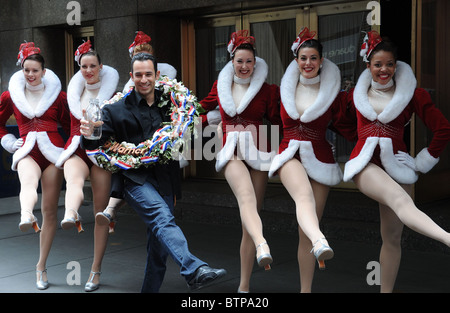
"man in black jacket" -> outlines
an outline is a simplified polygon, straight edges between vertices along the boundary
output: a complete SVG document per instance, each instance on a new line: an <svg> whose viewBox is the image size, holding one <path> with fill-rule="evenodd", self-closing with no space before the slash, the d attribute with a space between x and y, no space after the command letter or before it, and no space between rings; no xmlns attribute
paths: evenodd
<svg viewBox="0 0 450 313"><path fill-rule="evenodd" d="M166 267L167 256L170 255L180 267L180 273L186 280L191 290L197 289L225 275L226 271L222 269L214 269L190 253L185 236L179 227L175 223L173 214L174 204L174 197L180 197L181 191L180 170L178 161L172 161L167 164L158 164L144 168L125 170L121 172L124 187L123 191L125 200L138 214L146 224L148 231L148 256L142 292L158 292L163 280ZM133 57L131 64L133 70L130 74L135 84L135 89L125 98L115 103L107 105L103 108L103 119L102 136L100 140L89 140L82 137L82 146L86 149L96 149L112 136L118 142L124 142L138 144L152 137L154 132L161 127L162 121L170 121L169 110L168 106L158 107L161 93L154 87L160 73L155 71L157 64L155 59L151 54L140 53ZM89 136L91 132L88 121L82 120L80 128L82 135Z"/></svg>

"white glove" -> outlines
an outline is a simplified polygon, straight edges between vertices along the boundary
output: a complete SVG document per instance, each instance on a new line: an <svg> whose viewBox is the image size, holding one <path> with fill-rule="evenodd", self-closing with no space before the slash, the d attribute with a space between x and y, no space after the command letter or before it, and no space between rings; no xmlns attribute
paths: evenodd
<svg viewBox="0 0 450 313"><path fill-rule="evenodd" d="M24 142L22 138L17 139L14 143L13 146L13 148L14 152L21 148L22 147Z"/></svg>
<svg viewBox="0 0 450 313"><path fill-rule="evenodd" d="M221 121L221 115L219 109L218 110L217 108L213 110L208 112L207 115L207 120L209 125L216 125L220 123Z"/></svg>
<svg viewBox="0 0 450 313"><path fill-rule="evenodd" d="M415 171L418 171L416 164L415 158L414 158L407 153L405 152L400 151L396 154L395 155L396 159L401 163L407 166Z"/></svg>
<svg viewBox="0 0 450 313"><path fill-rule="evenodd" d="M14 135L10 134L9 134L2 137L1 142L1 144L5 150L12 154L20 148L22 147L23 143L24 142L22 138L17 139Z"/></svg>

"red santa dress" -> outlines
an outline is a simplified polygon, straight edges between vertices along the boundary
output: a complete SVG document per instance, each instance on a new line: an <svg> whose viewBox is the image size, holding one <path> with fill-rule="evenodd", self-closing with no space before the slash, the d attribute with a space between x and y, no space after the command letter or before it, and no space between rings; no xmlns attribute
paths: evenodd
<svg viewBox="0 0 450 313"><path fill-rule="evenodd" d="M316 96L307 100L312 102L300 116L296 104L296 90L301 77L297 62L293 60L286 70L280 85L281 101L281 116L283 123L283 138L280 145L279 150L270 167L269 176L275 176L277 172L286 162L295 157L302 163L309 177L320 183L331 186L339 183L342 179L343 174L334 156L333 147L326 138L326 131L330 125L341 134L350 139L354 139L355 131L350 128L344 128L340 126L341 117L345 117L341 110L345 109L346 92L340 93L341 81L339 68L332 62L324 58L320 75L315 78L309 80L310 88L305 82L304 86L309 89L317 87L320 81L319 90Z"/></svg>
<svg viewBox="0 0 450 313"><path fill-rule="evenodd" d="M354 89L349 93L349 97L356 110L358 141L350 156L350 160L346 163L344 173L344 181L349 181L357 174L370 162L382 167L396 182L404 184L413 184L418 178L418 172L426 173L438 163L440 154L450 139L450 123L436 107L433 103L429 94L424 89L416 88L416 79L410 66L404 62L398 61L395 76L395 92L381 113L377 114L370 103L368 94L372 83L372 77L368 68L361 75ZM433 137L428 147L422 149L415 158L415 170L399 161L395 155L400 151L407 153L407 148L403 138L405 125L410 121L413 113L417 114L428 128L432 131Z"/></svg>
<svg viewBox="0 0 450 313"><path fill-rule="evenodd" d="M276 151L271 151L270 141L266 133L262 133L267 125L263 125L265 117L272 125L280 125L281 121L279 109L279 93L277 85L270 85L265 82L268 72L268 66L263 59L256 57L256 61L250 84L238 106L234 102L232 91L232 86L234 79L234 70L231 60L221 71L208 96L199 102L207 112L213 111L218 105L222 121L223 137L223 146L216 156L216 171L220 171L234 155L238 155L250 167L257 170L268 171Z"/></svg>
<svg viewBox="0 0 450 313"><path fill-rule="evenodd" d="M64 145L64 141L57 129L59 123L68 134L70 127L70 122L67 104L66 94L61 91L61 84L59 79L52 70L46 69L42 82L44 89L42 96L38 104L33 108L27 99L25 91L26 87L26 81L22 70L17 72L11 77L9 84L8 91L3 92L0 99L0 136L2 145L8 152L13 152L10 148L17 138L7 130L6 123L10 116L14 114L19 129L19 133L24 142L22 146L14 152L11 166L12 170L16 171L18 162L28 155L32 156L35 161L39 164L42 170L51 163L55 164L63 151Z"/></svg>
<svg viewBox="0 0 450 313"><path fill-rule="evenodd" d="M70 136L65 146L64 150L59 157L56 166L63 167L65 161L75 154L84 160L89 167L96 163L94 158L90 159L80 145L80 123L82 116L82 106L81 101L82 95L86 87L86 82L82 75L81 71L78 71L69 82L67 94L68 105L70 110L71 126ZM102 105L103 101L111 99L115 92L119 81L119 75L116 69L104 64L100 74L100 88L97 97Z"/></svg>

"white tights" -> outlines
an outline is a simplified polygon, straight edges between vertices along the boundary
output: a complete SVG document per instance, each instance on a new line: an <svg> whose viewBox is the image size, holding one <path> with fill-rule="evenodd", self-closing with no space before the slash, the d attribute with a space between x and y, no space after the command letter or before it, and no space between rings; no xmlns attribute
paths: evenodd
<svg viewBox="0 0 450 313"><path fill-rule="evenodd" d="M94 209L94 216L105 209L108 203L110 191L111 173L97 166L92 166L90 170L84 161L76 155L74 155L66 161L64 165L64 173L66 181L65 218L73 216L78 211L84 200L84 195L83 190L85 181L89 176L92 188ZM94 235L94 258L91 270L94 272L100 272L102 260L106 251L108 236L108 225L99 225L95 222ZM99 275L96 275L93 282L98 284Z"/></svg>
<svg viewBox="0 0 450 313"><path fill-rule="evenodd" d="M312 187L308 176L302 164L296 159L291 159L278 170L281 181L294 201L296 206L296 213L298 224L304 233L313 244L315 242L319 239L325 237L319 227L319 223L316 211L316 204Z"/></svg>
<svg viewBox="0 0 450 313"><path fill-rule="evenodd" d="M62 171L51 164L42 172L38 164L29 156L18 162L18 174L21 186L19 198L20 198L21 214L29 215L32 214L33 209L38 200L37 188L40 180L41 184L42 198L41 202L42 222L40 235L39 260L36 266L36 270L43 271L46 267L46 263L57 228L57 216L58 202L63 179L63 175ZM43 273L43 279L46 280L46 273Z"/></svg>
<svg viewBox="0 0 450 313"><path fill-rule="evenodd" d="M415 231L430 238L437 240L450 247L450 234L437 225L433 220L417 208L409 194L411 186L401 186L396 182L381 168L371 163L367 167L353 178L353 179L360 191L380 204L381 233L383 241L383 244L380 255L381 273L381 292L391 292L393 288L399 265L401 256L401 250L400 243L403 224Z"/></svg>
<svg viewBox="0 0 450 313"><path fill-rule="evenodd" d="M241 276L239 289L242 291L249 291L250 278L253 267L255 255L255 247L266 241L263 235L263 229L262 222L259 215L259 211L262 207L266 185L268 178L267 172L263 172L247 168L242 160L232 159L227 164L224 170L225 177L231 189L237 200L240 212L243 232L240 249L241 265ZM269 252L268 247L264 246L265 252Z"/></svg>

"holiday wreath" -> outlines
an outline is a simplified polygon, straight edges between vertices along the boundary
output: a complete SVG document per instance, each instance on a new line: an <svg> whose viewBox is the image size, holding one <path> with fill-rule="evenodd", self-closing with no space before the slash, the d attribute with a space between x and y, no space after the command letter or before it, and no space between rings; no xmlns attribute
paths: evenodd
<svg viewBox="0 0 450 313"><path fill-rule="evenodd" d="M203 110L196 97L182 83L175 80L171 80L166 75L156 81L155 88L162 90L161 100L158 105L161 107L171 105L171 122L163 122L160 129L155 132L152 138L148 139L137 145L125 142L120 143L111 138L96 150L86 150L88 156L95 159L99 165L105 169L114 173L120 170L136 169L142 166L148 166L159 162L164 163L174 159L174 156L178 154L183 145L191 138L185 134L195 134L195 127L196 119ZM104 102L104 105L116 102L126 97L131 93L132 89L127 94L117 93L112 99Z"/></svg>

